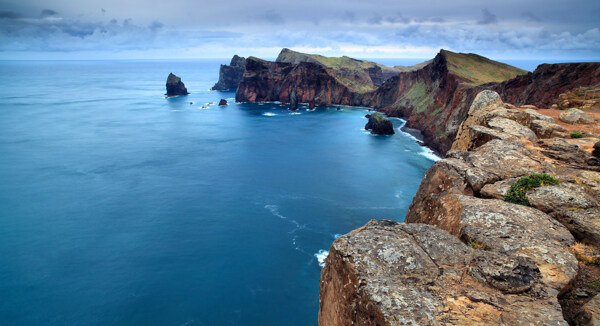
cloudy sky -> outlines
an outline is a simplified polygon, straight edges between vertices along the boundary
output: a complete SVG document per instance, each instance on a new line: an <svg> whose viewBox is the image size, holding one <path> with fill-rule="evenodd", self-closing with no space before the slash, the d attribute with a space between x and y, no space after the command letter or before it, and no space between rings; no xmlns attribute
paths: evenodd
<svg viewBox="0 0 600 326"><path fill-rule="evenodd" d="M150 59L185 58L226 58L235 54L274 58L282 47L328 55L346 55L364 58L431 58L442 48L462 52L472 52L498 59L600 60L600 0L535 0L469 1L415 0L306 0L298 1L250 0L218 0L214 1L192 0L1 0L0 5L0 59L107 59L130 58Z"/></svg>

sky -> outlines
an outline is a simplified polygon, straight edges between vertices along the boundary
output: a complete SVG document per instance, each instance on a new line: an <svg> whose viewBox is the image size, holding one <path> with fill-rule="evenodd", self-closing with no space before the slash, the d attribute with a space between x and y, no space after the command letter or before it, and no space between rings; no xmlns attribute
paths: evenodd
<svg viewBox="0 0 600 326"><path fill-rule="evenodd" d="M274 59L282 48L287 47L299 51L334 56L346 55L359 58L432 58L442 48L453 51L475 53L498 59L543 59L573 61L600 61L600 0L525 0L479 1L463 0L449 1L427 0L304 0L300 1L240 0L81 0L0 0L0 59L159 59L226 58L235 54Z"/></svg>

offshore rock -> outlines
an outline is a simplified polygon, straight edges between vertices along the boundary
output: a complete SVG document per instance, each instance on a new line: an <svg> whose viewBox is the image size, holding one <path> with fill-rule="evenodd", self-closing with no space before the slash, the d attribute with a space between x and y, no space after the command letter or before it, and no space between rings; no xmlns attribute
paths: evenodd
<svg viewBox="0 0 600 326"><path fill-rule="evenodd" d="M166 82L166 89L167 93L165 95L168 97L183 95L187 95L189 94L184 84L181 80L181 78L177 76L172 73L170 73Z"/></svg>
<svg viewBox="0 0 600 326"><path fill-rule="evenodd" d="M231 60L230 65L221 65L219 73L219 81L210 89L215 90L225 91L228 90L237 89L238 85L243 74L245 69L246 63L246 59L235 54Z"/></svg>
<svg viewBox="0 0 600 326"><path fill-rule="evenodd" d="M500 324L565 325L558 301L543 284L539 270L533 261L525 257L500 255L496 253L472 249L447 232L432 226L420 224L403 224L390 221L371 221L364 226L338 238L332 245L321 275L319 325L437 325L442 324L465 325Z"/></svg>
<svg viewBox="0 0 600 326"><path fill-rule="evenodd" d="M295 85L292 89L290 96L290 99L289 110L294 111L296 111L298 108L297 88Z"/></svg>
<svg viewBox="0 0 600 326"><path fill-rule="evenodd" d="M228 103L225 99L221 99L218 104L218 106L224 106L228 105Z"/></svg>
<svg viewBox="0 0 600 326"><path fill-rule="evenodd" d="M395 134L392 122L388 119L384 118L380 113L373 113L368 117L368 121L364 128L367 130L371 130L371 134L386 135Z"/></svg>

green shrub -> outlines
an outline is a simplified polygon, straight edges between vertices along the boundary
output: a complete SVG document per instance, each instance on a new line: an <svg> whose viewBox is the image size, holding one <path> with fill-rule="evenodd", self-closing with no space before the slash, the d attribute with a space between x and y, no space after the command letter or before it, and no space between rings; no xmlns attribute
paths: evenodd
<svg viewBox="0 0 600 326"><path fill-rule="evenodd" d="M515 183L511 186L504 196L504 201L512 203L526 206L530 206L530 202L526 195L526 192L533 189L538 187L550 185L554 185L558 184L558 180L545 173L540 174L532 174L521 178Z"/></svg>
<svg viewBox="0 0 600 326"><path fill-rule="evenodd" d="M582 138L583 136L584 135L580 132L577 131L573 132L570 134L571 139L572 138Z"/></svg>

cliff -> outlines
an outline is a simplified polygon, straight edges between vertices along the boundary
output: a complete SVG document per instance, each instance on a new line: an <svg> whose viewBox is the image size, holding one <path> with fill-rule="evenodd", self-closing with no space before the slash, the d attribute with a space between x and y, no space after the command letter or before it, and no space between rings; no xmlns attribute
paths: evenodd
<svg viewBox="0 0 600 326"><path fill-rule="evenodd" d="M166 96L169 97L189 94L184 84L181 80L181 78L177 76L172 73L170 73L167 79L166 84Z"/></svg>
<svg viewBox="0 0 600 326"><path fill-rule="evenodd" d="M408 118L408 126L422 131L427 144L443 154L449 150L460 123L465 116L469 104L486 83L503 81L525 73L525 71L472 54L459 54L443 50L430 62L411 67L387 67L372 62L345 57L333 58L299 53L284 48L274 63L250 57L236 93L236 101L274 101L289 102L292 89L297 86L298 102L325 105L335 104L373 107L391 116Z"/></svg>
<svg viewBox="0 0 600 326"><path fill-rule="evenodd" d="M390 116L402 117L406 119L409 127L419 129L423 134L425 143L439 152L444 153L450 148L460 124L465 117L469 106L478 92L483 89L483 84L505 80L527 72L520 69L496 62L474 54L463 54L442 50L431 63L416 71L402 73L390 79L376 91L372 103L374 107Z"/></svg>
<svg viewBox="0 0 600 326"><path fill-rule="evenodd" d="M217 83L210 90L217 90L224 91L229 90L236 89L244 72L246 63L246 58L235 55L231 60L230 65L221 65L219 72L219 79Z"/></svg>
<svg viewBox="0 0 600 326"><path fill-rule="evenodd" d="M540 107L549 107L553 104L557 104L559 95L566 92L579 87L583 87L592 86L600 84L600 62L594 62L592 63L576 63L544 64L540 65L531 73L525 74L493 86L490 88L498 92L504 101L518 105L530 104Z"/></svg>
<svg viewBox="0 0 600 326"><path fill-rule="evenodd" d="M506 103L494 91L483 91L476 95L458 129L456 140L446 158L435 163L425 175L406 216L406 224L387 221L371 221L366 226L338 238L332 245L321 275L319 325L404 325L408 324L431 325L445 324L544 325L589 325L598 318L598 288L590 284L600 279L600 160L591 154L599 135L574 139L568 137L563 127L550 117L530 109L517 109Z"/></svg>

